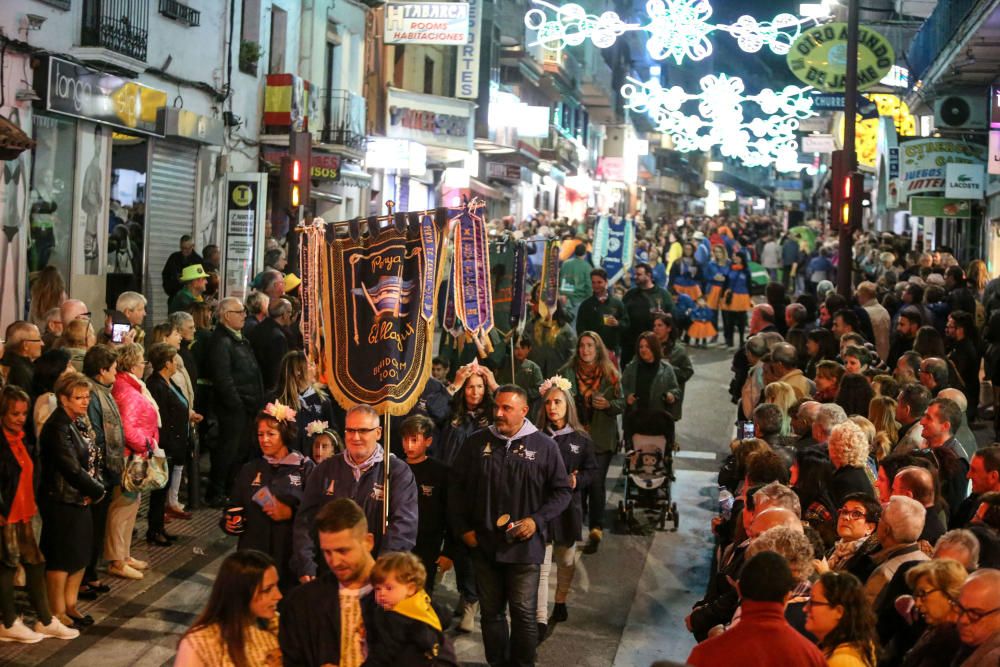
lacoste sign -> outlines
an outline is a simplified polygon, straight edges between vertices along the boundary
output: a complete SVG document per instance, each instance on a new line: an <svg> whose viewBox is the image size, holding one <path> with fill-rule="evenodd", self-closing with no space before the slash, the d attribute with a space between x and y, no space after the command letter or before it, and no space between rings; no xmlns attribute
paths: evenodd
<svg viewBox="0 0 1000 667"><path fill-rule="evenodd" d="M946 165L945 176L945 198L981 200L985 195L984 182L984 170L983 165L954 163Z"/></svg>

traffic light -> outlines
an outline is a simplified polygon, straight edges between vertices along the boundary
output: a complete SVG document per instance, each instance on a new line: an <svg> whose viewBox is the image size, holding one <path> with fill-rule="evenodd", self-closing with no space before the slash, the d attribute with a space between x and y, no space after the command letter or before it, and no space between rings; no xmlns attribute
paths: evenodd
<svg viewBox="0 0 1000 667"><path fill-rule="evenodd" d="M303 168L302 161L293 157L286 156L281 159L279 182L280 207L292 215L296 214L303 201Z"/></svg>
<svg viewBox="0 0 1000 667"><path fill-rule="evenodd" d="M849 176L847 165L846 153L842 150L834 150L831 159L831 229L835 229L847 221L843 216L846 208L845 190L849 196L850 184L844 185Z"/></svg>
<svg viewBox="0 0 1000 667"><path fill-rule="evenodd" d="M861 224L862 205L864 190L864 174L857 172L852 172L847 175L844 184L844 196L843 211L841 219L843 224L847 225L852 229L859 229Z"/></svg>

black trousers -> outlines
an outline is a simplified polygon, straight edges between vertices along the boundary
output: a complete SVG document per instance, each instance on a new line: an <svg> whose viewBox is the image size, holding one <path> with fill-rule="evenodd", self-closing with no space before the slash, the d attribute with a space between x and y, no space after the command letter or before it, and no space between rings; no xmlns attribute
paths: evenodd
<svg viewBox="0 0 1000 667"><path fill-rule="evenodd" d="M90 506L93 519L93 531L92 558L86 569L83 581L87 583L94 581L99 581L100 577L97 572L97 566L103 554L108 511L111 503L113 487L108 486L106 495L102 501Z"/></svg>
<svg viewBox="0 0 1000 667"><path fill-rule="evenodd" d="M239 468L247 459L248 445L247 447L246 431L250 421L249 416L241 410L234 415L222 409L218 410L219 429L218 441L211 451L210 487L208 497L214 499L225 497L229 492Z"/></svg>
<svg viewBox="0 0 1000 667"><path fill-rule="evenodd" d="M603 528L606 500L606 479L614 453L610 452L595 453L598 468L594 474L586 491L583 495L583 499L585 506L584 511L589 516L589 528Z"/></svg>
<svg viewBox="0 0 1000 667"><path fill-rule="evenodd" d="M744 344L745 330L747 323L747 313L744 311L732 311L722 310L724 333L724 338L727 346L732 346L734 342L734 333L738 330L740 347Z"/></svg>

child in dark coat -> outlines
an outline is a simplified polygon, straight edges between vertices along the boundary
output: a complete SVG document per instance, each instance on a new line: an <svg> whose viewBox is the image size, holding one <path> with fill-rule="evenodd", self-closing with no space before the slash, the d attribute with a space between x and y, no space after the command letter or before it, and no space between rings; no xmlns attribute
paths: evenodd
<svg viewBox="0 0 1000 667"><path fill-rule="evenodd" d="M411 552L385 554L378 559L371 573L378 608L375 615L378 642L371 645L368 657L363 667L459 666L452 646L444 634L441 619L424 588L426 573L420 559Z"/></svg>

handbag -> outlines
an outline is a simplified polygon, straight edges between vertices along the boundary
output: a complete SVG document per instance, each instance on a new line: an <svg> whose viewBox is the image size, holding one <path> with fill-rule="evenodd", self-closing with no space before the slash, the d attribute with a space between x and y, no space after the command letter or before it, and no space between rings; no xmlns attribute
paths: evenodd
<svg viewBox="0 0 1000 667"><path fill-rule="evenodd" d="M155 491L166 487L169 476L168 464L166 457L153 454L153 448L149 448L150 455L146 457L137 454L133 454L128 457L122 475L122 486L125 491L131 493L137 493Z"/></svg>

